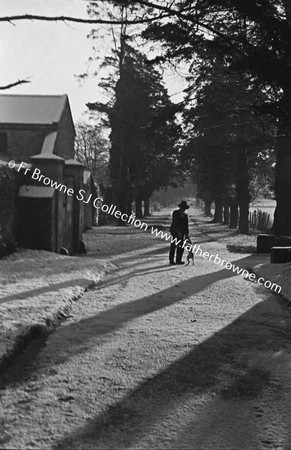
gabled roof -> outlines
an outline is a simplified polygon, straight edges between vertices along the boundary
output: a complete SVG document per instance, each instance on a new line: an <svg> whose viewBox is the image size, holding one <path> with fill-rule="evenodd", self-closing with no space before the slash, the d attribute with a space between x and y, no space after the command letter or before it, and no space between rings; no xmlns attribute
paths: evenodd
<svg viewBox="0 0 291 450"><path fill-rule="evenodd" d="M7 124L48 125L59 122L63 111L68 100L67 95L8 95L0 95L0 124Z"/></svg>

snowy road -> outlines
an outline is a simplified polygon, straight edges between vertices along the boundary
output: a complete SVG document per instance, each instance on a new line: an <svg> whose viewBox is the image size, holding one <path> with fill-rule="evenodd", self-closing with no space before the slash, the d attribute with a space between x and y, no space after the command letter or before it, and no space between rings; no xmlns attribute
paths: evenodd
<svg viewBox="0 0 291 450"><path fill-rule="evenodd" d="M122 255L110 260L117 267L98 287L88 293L75 305L70 318L48 338L45 346L31 350L20 364L21 370L12 369L2 381L1 392L0 442L2 448L91 449L161 449L228 450L291 449L291 375L290 312L267 290L227 271L200 257L196 257L195 266L168 266L167 247L162 241L152 247ZM216 253L242 267L251 267L259 260L257 255L229 253L223 244L209 241L209 236L196 231L196 238L205 251Z"/></svg>

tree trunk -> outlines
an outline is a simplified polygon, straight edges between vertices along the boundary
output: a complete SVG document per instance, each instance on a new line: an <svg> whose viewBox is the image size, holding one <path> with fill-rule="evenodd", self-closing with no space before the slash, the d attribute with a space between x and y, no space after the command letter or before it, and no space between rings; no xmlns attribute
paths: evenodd
<svg viewBox="0 0 291 450"><path fill-rule="evenodd" d="M272 229L272 233L278 236L291 236L291 155L287 156L277 154L276 176L275 189L276 199L277 203L274 215L274 221ZM291 141L289 146L291 146Z"/></svg>
<svg viewBox="0 0 291 450"><path fill-rule="evenodd" d="M140 197L137 197L135 200L135 214L136 218L140 218L139 219L143 217L142 208L142 201Z"/></svg>
<svg viewBox="0 0 291 450"><path fill-rule="evenodd" d="M118 207L119 211L123 214L127 212L128 200L128 194L129 196L128 187L128 168L126 159L124 155L121 155L121 159L120 174L119 182L120 188L118 196ZM126 226L126 222L125 222L120 218L118 222L119 227L120 226Z"/></svg>
<svg viewBox="0 0 291 450"><path fill-rule="evenodd" d="M288 0L283 0L283 3L285 8L287 21L290 26L291 23L291 8L290 1Z"/></svg>
<svg viewBox="0 0 291 450"><path fill-rule="evenodd" d="M290 117L282 123L284 119L280 119L277 140L277 156L276 169L275 192L277 204L274 216L274 221L272 229L272 233L277 236L286 235L291 236L291 107L290 109Z"/></svg>
<svg viewBox="0 0 291 450"><path fill-rule="evenodd" d="M150 216L150 201L149 197L146 197L144 200L144 216L146 217Z"/></svg>
<svg viewBox="0 0 291 450"><path fill-rule="evenodd" d="M238 227L238 206L236 202L234 200L230 205L230 216L229 227L233 229Z"/></svg>
<svg viewBox="0 0 291 450"><path fill-rule="evenodd" d="M131 197L128 201L127 206L127 211L126 211L129 217L132 213L132 199Z"/></svg>
<svg viewBox="0 0 291 450"><path fill-rule="evenodd" d="M215 223L222 223L222 202L220 197L216 197L218 198L215 198L215 209L213 221Z"/></svg>
<svg viewBox="0 0 291 450"><path fill-rule="evenodd" d="M106 188L104 188L101 192L101 196L104 199L103 204L108 204L106 205L114 204L113 198L113 194L111 186ZM102 226L103 225L107 225L108 223L108 214L99 209L98 212L98 225Z"/></svg>
<svg viewBox="0 0 291 450"><path fill-rule="evenodd" d="M211 201L207 200L205 200L204 203L204 212L205 216L209 217L210 215L211 217Z"/></svg>
<svg viewBox="0 0 291 450"><path fill-rule="evenodd" d="M230 209L228 204L224 204L223 207L223 224L225 225L229 225L230 221Z"/></svg>
<svg viewBox="0 0 291 450"><path fill-rule="evenodd" d="M244 234L248 234L249 232L249 201L246 197L246 199L242 199L239 205L239 233Z"/></svg>
<svg viewBox="0 0 291 450"><path fill-rule="evenodd" d="M285 104L288 109L288 114L282 115L279 117L276 154L277 153L276 171L275 188L275 192L277 204L274 216L274 221L272 229L272 233L277 236L286 235L291 236L291 110L290 93L287 89L284 93L284 97L282 103ZM289 0L282 0L285 8L287 22L290 27L291 24L291 6Z"/></svg>
<svg viewBox="0 0 291 450"><path fill-rule="evenodd" d="M239 208L239 233L244 234L249 234L249 208L250 196L249 183L248 166L246 150L244 143L239 149L238 154L237 176L236 179L236 189L237 197Z"/></svg>

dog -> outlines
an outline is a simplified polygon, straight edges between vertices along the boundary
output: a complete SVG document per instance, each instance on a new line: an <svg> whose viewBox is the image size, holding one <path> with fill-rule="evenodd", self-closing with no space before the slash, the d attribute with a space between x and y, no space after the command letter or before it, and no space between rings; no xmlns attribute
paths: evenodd
<svg viewBox="0 0 291 450"><path fill-rule="evenodd" d="M187 264L185 265L189 265L191 258L192 260L192 265L194 265L194 254L192 250L189 250L186 258L187 260ZM192 245L192 242L190 238L189 238L185 240L186 244L184 245Z"/></svg>

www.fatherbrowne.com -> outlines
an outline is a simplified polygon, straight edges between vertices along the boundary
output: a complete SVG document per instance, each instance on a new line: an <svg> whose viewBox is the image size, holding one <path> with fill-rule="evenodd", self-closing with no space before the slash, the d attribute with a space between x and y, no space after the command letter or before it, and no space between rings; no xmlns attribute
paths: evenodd
<svg viewBox="0 0 291 450"><path fill-rule="evenodd" d="M182 245L183 248L188 251L192 251L196 255L201 256L205 259L209 261L213 261L217 265L224 266L224 268L244 277L248 277L250 281L256 282L256 276L254 273L250 273L247 269L240 268L232 263L227 261L220 258L218 254L214 255L202 250L199 244L190 244L184 241ZM152 227L151 234L161 238L177 245L181 243L181 241L169 234L156 229ZM279 294L281 291L281 286L264 279L262 276L257 279L258 284L263 286L274 291Z"/></svg>
<svg viewBox="0 0 291 450"><path fill-rule="evenodd" d="M80 189L77 194L72 188L68 188L65 184L58 183L41 173L40 169L34 168L33 174L27 163L22 162L18 165L14 160L10 160L7 165L12 169L15 168L19 173L22 169L25 175L29 174L33 180L41 181L45 186L49 186L69 196L75 196L77 200L86 204L92 202L93 207L109 215L114 215L114 217L143 230L148 231L148 224L137 219L133 215L122 214L122 212L117 210L115 205L107 205L103 203L103 198L100 197L92 198L92 193L85 199L85 189ZM218 254L214 255L204 251L204 253L198 244L193 245L184 241L182 246L186 251L191 251L196 255L202 256L203 258L213 262L218 265L223 266L228 270L232 270L235 273L247 277L252 281L256 281L256 275L253 273L249 273L248 269L242 269L227 261L219 258ZM178 245L181 241L169 234L155 228L151 227L151 234L155 236L175 244ZM264 279L261 276L257 281L258 284L279 293L281 292L281 286Z"/></svg>

